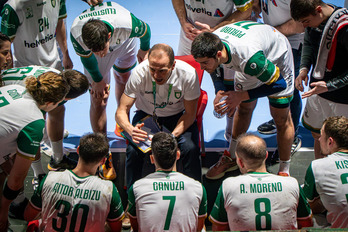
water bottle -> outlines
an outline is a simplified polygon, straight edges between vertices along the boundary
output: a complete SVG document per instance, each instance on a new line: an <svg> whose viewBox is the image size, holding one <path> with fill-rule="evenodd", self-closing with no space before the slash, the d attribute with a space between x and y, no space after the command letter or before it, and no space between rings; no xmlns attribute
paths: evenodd
<svg viewBox="0 0 348 232"><path fill-rule="evenodd" d="M221 113L223 114L217 113L214 109L213 114L216 118L220 118L219 119L224 117L226 114L227 113L226 110L223 112ZM224 101L227 97L228 96L224 96L220 99L219 103L220 102ZM226 105L227 104L224 104L219 107L222 107Z"/></svg>

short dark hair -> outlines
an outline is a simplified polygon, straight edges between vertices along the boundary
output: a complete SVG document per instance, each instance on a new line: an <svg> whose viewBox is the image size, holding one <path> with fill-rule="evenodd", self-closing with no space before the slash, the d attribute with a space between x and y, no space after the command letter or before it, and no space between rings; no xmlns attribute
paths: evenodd
<svg viewBox="0 0 348 232"><path fill-rule="evenodd" d="M333 116L335 117L330 117L325 120L323 124L324 128L324 131L327 137L332 137L335 142L340 149L348 149L348 119L344 116Z"/></svg>
<svg viewBox="0 0 348 232"><path fill-rule="evenodd" d="M203 57L211 58L215 58L216 55L218 51L222 51L223 49L223 45L221 39L216 35L210 32L204 32L200 34L193 40L191 47L191 53L194 57L195 58L205 58Z"/></svg>
<svg viewBox="0 0 348 232"><path fill-rule="evenodd" d="M161 44L156 44L149 50L148 57L150 57L153 52L157 50L161 50L165 52L168 55L169 59L169 66L172 66L174 62L174 53L173 49L169 45L160 43Z"/></svg>
<svg viewBox="0 0 348 232"><path fill-rule="evenodd" d="M83 41L88 48L93 52L97 52L102 51L105 47L105 46L109 39L108 38L109 31L108 30L106 24L102 21L98 19L90 19L83 25L82 30L82 37Z"/></svg>
<svg viewBox="0 0 348 232"><path fill-rule="evenodd" d="M152 154L157 163L160 167L160 168L167 169L172 168L176 160L176 156L178 148L178 145L176 140L173 135L168 133L162 132L158 132L153 136L151 144L152 152Z"/></svg>
<svg viewBox="0 0 348 232"><path fill-rule="evenodd" d="M81 137L79 145L79 155L80 159L82 159L84 163L89 164L97 163L101 161L102 159L108 155L109 151L109 143L107 138L104 134L100 133L90 133Z"/></svg>
<svg viewBox="0 0 348 232"><path fill-rule="evenodd" d="M299 21L301 19L310 15L315 15L316 13L316 7L320 5L322 5L326 4L321 1L323 0L291 0L290 7L291 12L291 16L295 21Z"/></svg>
<svg viewBox="0 0 348 232"><path fill-rule="evenodd" d="M10 38L6 35L0 32L0 46L2 46L3 42L7 41L11 43L11 42Z"/></svg>
<svg viewBox="0 0 348 232"><path fill-rule="evenodd" d="M69 87L70 85L70 89L66 97L72 99L77 97L87 92L87 91L89 87L89 83L87 77L82 73L76 70L68 69L69 70L65 70L62 72L62 76L67 80Z"/></svg>
<svg viewBox="0 0 348 232"><path fill-rule="evenodd" d="M247 161L248 164L251 165L250 164L254 166L260 166L267 156L267 148L266 144L264 140L258 136L253 134L246 133L241 135L240 135L237 140L236 148L236 152L238 156Z"/></svg>

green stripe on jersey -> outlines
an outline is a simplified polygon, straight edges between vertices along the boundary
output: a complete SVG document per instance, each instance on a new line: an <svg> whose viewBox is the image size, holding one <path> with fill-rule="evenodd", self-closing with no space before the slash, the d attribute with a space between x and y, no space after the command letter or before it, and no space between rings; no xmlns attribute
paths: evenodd
<svg viewBox="0 0 348 232"><path fill-rule="evenodd" d="M222 184L219 190L212 210L211 213L210 217L212 217L215 221L223 223L227 223L228 221L227 213L225 208L224 205L225 205L223 191L223 186Z"/></svg>
<svg viewBox="0 0 348 232"><path fill-rule="evenodd" d="M315 179L312 168L312 163L311 163L306 172L304 185L303 190L303 191L305 195L308 200L315 200L313 199L319 196L318 192L317 194Z"/></svg>
<svg viewBox="0 0 348 232"><path fill-rule="evenodd" d="M200 216L202 215L206 215L207 213L207 196L206 191L204 186L202 185L203 194L202 195L201 203L199 209L198 215Z"/></svg>
<svg viewBox="0 0 348 232"><path fill-rule="evenodd" d="M120 217L122 216L124 212L120 196L117 189L113 183L112 200L111 198L110 210L107 218L110 219L121 219Z"/></svg>
<svg viewBox="0 0 348 232"><path fill-rule="evenodd" d="M130 38L135 37L139 37L140 39L140 48L144 51L146 51L150 49L150 43L151 33L149 25L144 22L136 17L132 14L131 13L132 25L132 29L131 33Z"/></svg>
<svg viewBox="0 0 348 232"><path fill-rule="evenodd" d="M43 137L43 130L45 126L45 122L43 119L39 119L32 122L27 125L22 129L18 135L17 139L18 149L23 152L33 156L29 158L34 158L40 146L40 143Z"/></svg>
<svg viewBox="0 0 348 232"><path fill-rule="evenodd" d="M6 4L1 12L2 19L1 22L1 32L5 34L11 38L12 39L13 39L16 33L18 26L19 28L20 22L17 14L15 11L10 5Z"/></svg>
<svg viewBox="0 0 348 232"><path fill-rule="evenodd" d="M45 182L48 175L45 175L43 179L41 181L38 187L34 192L34 193L31 198L31 203L36 207L40 209L42 209L42 194L43 186Z"/></svg>
<svg viewBox="0 0 348 232"><path fill-rule="evenodd" d="M265 83L269 82L272 78L275 73L276 69L275 65L268 60L264 55L263 51L258 51L249 59L245 67L245 68L244 72L249 75L254 76L255 76L261 81Z"/></svg>
<svg viewBox="0 0 348 232"><path fill-rule="evenodd" d="M131 216L136 217L136 212L135 197L133 187L133 185L132 185L129 190L128 193L128 212Z"/></svg>
<svg viewBox="0 0 348 232"><path fill-rule="evenodd" d="M70 32L70 38L74 48L75 52L80 56L87 56L91 55L92 52L88 50L89 51L85 51L81 46L76 40L72 34Z"/></svg>

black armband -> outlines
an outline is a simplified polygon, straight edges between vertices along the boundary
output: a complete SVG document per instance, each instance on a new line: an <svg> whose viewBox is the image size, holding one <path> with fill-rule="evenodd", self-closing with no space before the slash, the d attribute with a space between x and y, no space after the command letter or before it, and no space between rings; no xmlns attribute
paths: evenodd
<svg viewBox="0 0 348 232"><path fill-rule="evenodd" d="M7 184L7 180L6 182L3 190L3 195L6 199L10 200L14 200L19 194L21 190L22 189L16 190L16 191L9 188Z"/></svg>

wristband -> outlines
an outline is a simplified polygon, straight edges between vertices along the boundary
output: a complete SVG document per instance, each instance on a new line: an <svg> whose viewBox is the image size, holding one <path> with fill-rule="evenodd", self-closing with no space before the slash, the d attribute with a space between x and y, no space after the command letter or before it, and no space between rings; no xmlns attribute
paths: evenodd
<svg viewBox="0 0 348 232"><path fill-rule="evenodd" d="M21 189L15 191L9 188L7 184L7 180L6 182L3 190L3 195L6 199L10 200L14 200L19 194L21 190Z"/></svg>

